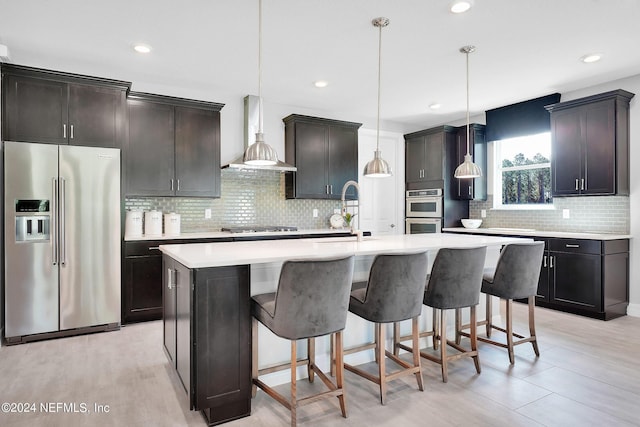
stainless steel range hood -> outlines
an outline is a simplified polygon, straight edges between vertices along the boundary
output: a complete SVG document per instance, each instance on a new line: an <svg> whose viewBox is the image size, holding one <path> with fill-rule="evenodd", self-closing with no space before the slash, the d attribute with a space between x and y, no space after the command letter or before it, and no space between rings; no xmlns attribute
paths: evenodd
<svg viewBox="0 0 640 427"><path fill-rule="evenodd" d="M258 123L259 119L258 114L260 100L258 96L248 95L244 99L244 147L245 149L255 142L255 135L258 129ZM297 171L296 167L288 164L279 160L277 164L273 165L255 165L245 164L243 158L243 154L228 164L221 167L246 170L271 170L284 172L291 171Z"/></svg>

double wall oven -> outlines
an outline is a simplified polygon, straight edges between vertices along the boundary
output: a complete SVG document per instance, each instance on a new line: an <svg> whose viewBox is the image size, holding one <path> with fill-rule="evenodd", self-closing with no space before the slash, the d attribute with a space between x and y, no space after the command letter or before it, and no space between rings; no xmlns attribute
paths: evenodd
<svg viewBox="0 0 640 427"><path fill-rule="evenodd" d="M443 202L442 189L423 189L421 190L412 190L406 191L406 207L405 234L413 234L440 233L442 228L443 212Z"/></svg>

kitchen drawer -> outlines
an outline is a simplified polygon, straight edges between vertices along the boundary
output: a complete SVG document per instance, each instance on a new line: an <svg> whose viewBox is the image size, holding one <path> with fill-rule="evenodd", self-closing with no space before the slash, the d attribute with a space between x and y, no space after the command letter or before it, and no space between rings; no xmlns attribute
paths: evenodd
<svg viewBox="0 0 640 427"><path fill-rule="evenodd" d="M156 255L160 256L161 254L158 245L175 243L175 241L160 240L162 241L145 241L125 242L125 257L136 256L143 256Z"/></svg>
<svg viewBox="0 0 640 427"><path fill-rule="evenodd" d="M175 239L159 240L137 241L133 241L125 242L125 249L124 251L125 257L138 256L149 256L154 255L161 256L161 253L158 247L161 245L180 244L202 243L223 242L229 242L233 240L230 236L229 238L213 238L191 239Z"/></svg>
<svg viewBox="0 0 640 427"><path fill-rule="evenodd" d="M550 240L549 250L559 252L581 253L590 254L601 254L602 241L598 240L572 239L567 239L555 238Z"/></svg>

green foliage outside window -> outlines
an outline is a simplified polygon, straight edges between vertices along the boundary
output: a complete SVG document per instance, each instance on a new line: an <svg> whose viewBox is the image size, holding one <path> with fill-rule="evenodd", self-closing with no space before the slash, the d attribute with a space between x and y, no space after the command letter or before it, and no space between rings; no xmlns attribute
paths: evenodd
<svg viewBox="0 0 640 427"><path fill-rule="evenodd" d="M551 192L551 181L550 160L538 152L532 159L527 158L521 153L514 156L513 160L503 159L501 167L502 171L502 205L530 204L548 204L552 203Z"/></svg>

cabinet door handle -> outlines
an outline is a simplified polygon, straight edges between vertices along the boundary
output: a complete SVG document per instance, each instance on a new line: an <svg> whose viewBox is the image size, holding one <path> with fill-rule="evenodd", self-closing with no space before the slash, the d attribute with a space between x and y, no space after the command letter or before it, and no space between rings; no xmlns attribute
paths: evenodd
<svg viewBox="0 0 640 427"><path fill-rule="evenodd" d="M63 124L63 138L66 138L67 136L66 128L66 124Z"/></svg>
<svg viewBox="0 0 640 427"><path fill-rule="evenodd" d="M329 194L333 194L332 188L332 184L330 185L329 186Z"/></svg>
<svg viewBox="0 0 640 427"><path fill-rule="evenodd" d="M472 188L470 185L468 189L469 196L473 195L472 194Z"/></svg>
<svg viewBox="0 0 640 427"><path fill-rule="evenodd" d="M173 191L174 191L174 181L172 178L170 181L170 190Z"/></svg>
<svg viewBox="0 0 640 427"><path fill-rule="evenodd" d="M578 244L565 244L565 247L568 248L578 248L581 246Z"/></svg>
<svg viewBox="0 0 640 427"><path fill-rule="evenodd" d="M554 257L552 256L550 256L550 268L554 268Z"/></svg>
<svg viewBox="0 0 640 427"><path fill-rule="evenodd" d="M169 268L167 270L167 285L168 289L172 289L173 288L172 283L172 274L173 276L172 270L173 269Z"/></svg>
<svg viewBox="0 0 640 427"><path fill-rule="evenodd" d="M180 191L180 181L181 180L177 179L177 191Z"/></svg>
<svg viewBox="0 0 640 427"><path fill-rule="evenodd" d="M73 139L74 137L74 125L72 125L74 124L70 125L70 139Z"/></svg>
<svg viewBox="0 0 640 427"><path fill-rule="evenodd" d="M545 254L543 257L543 267L545 267L546 269L547 265L547 257Z"/></svg>
<svg viewBox="0 0 640 427"><path fill-rule="evenodd" d="M575 190L577 191L579 188L578 181L579 181L576 177L575 182Z"/></svg>
<svg viewBox="0 0 640 427"><path fill-rule="evenodd" d="M154 247L150 247L147 249L151 251L154 250L159 250L159 246L155 246Z"/></svg>
<svg viewBox="0 0 640 427"><path fill-rule="evenodd" d="M585 190L585 180L583 177L581 180L581 190Z"/></svg>

